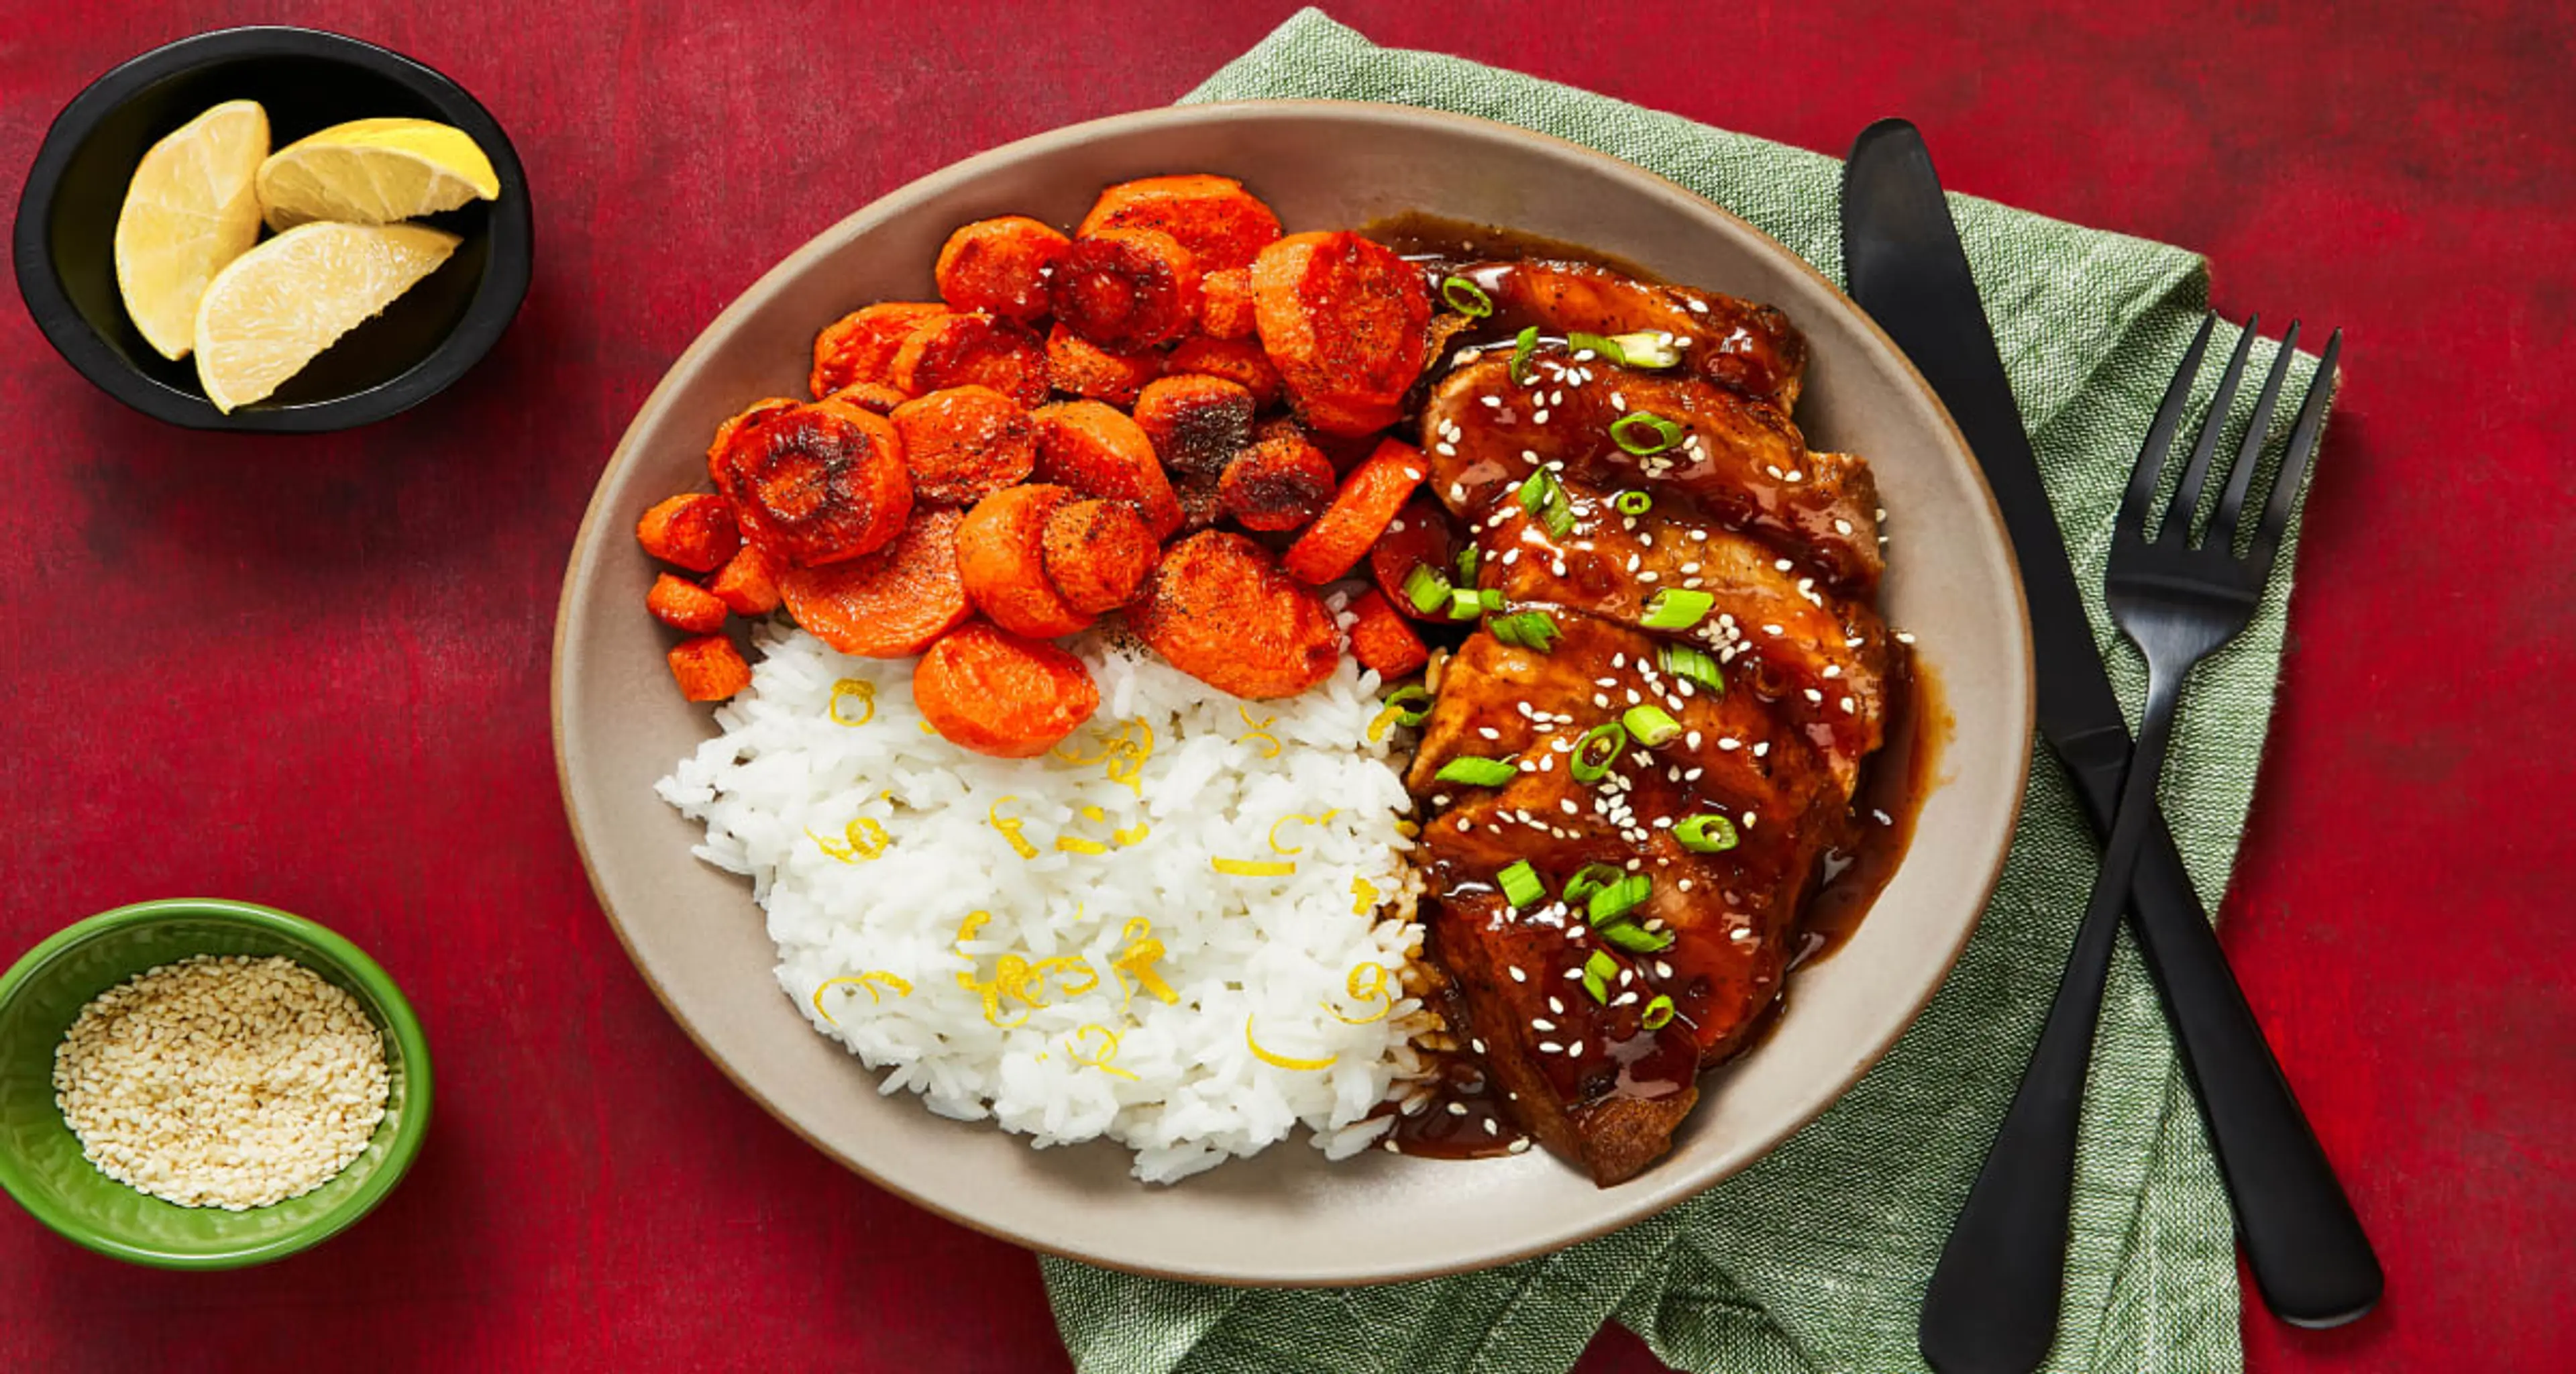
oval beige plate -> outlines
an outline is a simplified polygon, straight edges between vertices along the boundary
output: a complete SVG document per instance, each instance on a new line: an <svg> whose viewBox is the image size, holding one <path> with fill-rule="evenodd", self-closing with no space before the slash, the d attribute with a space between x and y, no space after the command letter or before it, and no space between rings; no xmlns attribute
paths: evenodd
<svg viewBox="0 0 2576 1374"><path fill-rule="evenodd" d="M568 813L601 903L652 987L707 1054L772 1114L852 1168L944 1216L1036 1248L1136 1271L1238 1283L1329 1284L1399 1279L1483 1266L1559 1247L1662 1209L1741 1169L1831 1103L1887 1048L1941 983L1991 891L2018 812L2034 707L2026 618L2005 532L1968 451L1936 399L1892 345L1828 282L1769 238L1673 184L1591 151L1499 124L1393 106L1268 102L1151 111L1062 129L966 160L876 201L792 254L719 315L670 370L628 428L595 494L573 554L558 619L553 688L558 763ZM658 800L652 784L713 729L706 709L683 702L663 664L669 636L642 608L654 567L633 542L636 519L659 498L705 486L703 451L715 424L756 397L804 394L813 334L843 312L880 299L934 299L929 266L951 228L1007 212L1071 225L1106 183L1191 170L1239 176L1295 229L1349 226L1412 209L1588 244L1679 281L1779 304L1806 331L1815 356L1799 420L1816 446L1866 454L1876 469L1895 533L1884 604L1938 675L1952 724L1910 854L1859 933L1833 958L1799 975L1775 1035L1708 1085L1672 1156L1629 1184L1606 1191L1542 1153L1465 1164L1369 1154L1336 1166L1300 1139L1167 1188L1133 1182L1125 1150L1106 1144L1038 1151L996 1128L935 1118L910 1095L879 1096L874 1074L811 1029L773 979L774 951L746 883L692 858L699 831Z"/></svg>

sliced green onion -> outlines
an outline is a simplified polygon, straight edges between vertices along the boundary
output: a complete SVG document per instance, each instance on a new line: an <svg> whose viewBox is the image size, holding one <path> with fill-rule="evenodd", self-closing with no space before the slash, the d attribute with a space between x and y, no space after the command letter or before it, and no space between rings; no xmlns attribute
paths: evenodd
<svg viewBox="0 0 2576 1374"><path fill-rule="evenodd" d="M1600 779L1626 748L1628 740L1624 726L1614 720L1592 727L1577 739L1569 759L1569 771L1577 781L1589 783Z"/></svg>
<svg viewBox="0 0 2576 1374"><path fill-rule="evenodd" d="M1686 630L1698 624L1714 606L1714 595L1701 590L1677 588L1667 588L1658 591L1648 600L1642 625L1647 629L1670 630Z"/></svg>
<svg viewBox="0 0 2576 1374"><path fill-rule="evenodd" d="M1647 1003L1641 1014L1640 1023L1647 1030L1657 1030L1673 1021L1677 1009L1669 995L1659 994Z"/></svg>
<svg viewBox="0 0 2576 1374"><path fill-rule="evenodd" d="M1582 969L1581 986L1596 1002L1606 1004L1609 999L1609 983L1620 971L1617 961L1604 952L1596 950L1589 955Z"/></svg>
<svg viewBox="0 0 2576 1374"><path fill-rule="evenodd" d="M1486 318L1494 312L1494 305L1490 296L1473 282L1461 276L1452 275L1444 278L1439 288L1442 299L1453 311L1472 319Z"/></svg>
<svg viewBox="0 0 2576 1374"><path fill-rule="evenodd" d="M1676 937L1668 932L1652 932L1633 924L1621 923L1597 929L1600 937L1617 948L1633 953L1656 953L1671 947Z"/></svg>
<svg viewBox="0 0 2576 1374"><path fill-rule="evenodd" d="M1665 644L1659 650L1659 663L1664 672L1691 681L1722 695L1725 689L1724 675L1716 661L1703 651L1689 645L1679 644Z"/></svg>
<svg viewBox="0 0 2576 1374"><path fill-rule="evenodd" d="M1644 873L1626 873L1616 882L1592 894L1586 903L1589 922L1597 928L1615 923L1623 919L1651 895L1651 879Z"/></svg>
<svg viewBox="0 0 2576 1374"><path fill-rule="evenodd" d="M1382 705L1397 710L1396 723L1408 727L1418 727L1426 719L1433 700L1431 692L1418 682L1396 690L1383 699Z"/></svg>
<svg viewBox="0 0 2576 1374"><path fill-rule="evenodd" d="M1619 340L1599 335L1582 332L1570 332L1567 337L1568 347L1578 353L1587 350L1615 364L1625 365L1628 361Z"/></svg>
<svg viewBox="0 0 2576 1374"><path fill-rule="evenodd" d="M1526 513L1536 514L1544 509L1550 500L1554 479L1545 468L1535 469L1520 485L1514 495Z"/></svg>
<svg viewBox="0 0 2576 1374"><path fill-rule="evenodd" d="M1544 611L1526 611L1489 620L1488 627L1496 638L1506 643L1529 648L1541 653L1549 653L1560 632L1552 618Z"/></svg>
<svg viewBox="0 0 2576 1374"><path fill-rule="evenodd" d="M1620 513L1630 516L1643 516L1653 508L1651 494L1641 490L1620 492L1614 499L1613 505Z"/></svg>
<svg viewBox="0 0 2576 1374"><path fill-rule="evenodd" d="M1562 892L1562 899L1570 905L1584 903L1595 893L1625 877L1623 870L1614 865L1596 862L1587 864L1568 880Z"/></svg>
<svg viewBox="0 0 2576 1374"><path fill-rule="evenodd" d="M1481 589L1477 594L1484 613L1489 614L1499 612L1505 604L1503 590L1498 587Z"/></svg>
<svg viewBox="0 0 2576 1374"><path fill-rule="evenodd" d="M1479 618L1484 612L1485 607L1481 595L1475 588L1453 588L1449 593L1448 615L1454 620L1473 620Z"/></svg>
<svg viewBox="0 0 2576 1374"><path fill-rule="evenodd" d="M1427 615L1436 613L1448 603L1452 585L1440 572L1426 564L1416 564L1406 576L1402 586L1403 593L1418 612Z"/></svg>
<svg viewBox="0 0 2576 1374"><path fill-rule="evenodd" d="M1462 754L1448 761L1435 774L1436 780L1480 787L1499 787L1511 781L1517 774L1517 768L1509 761Z"/></svg>
<svg viewBox="0 0 2576 1374"><path fill-rule="evenodd" d="M1545 896L1545 886L1527 860L1516 860L1498 873L1497 882L1507 901L1512 907L1518 908L1531 906Z"/></svg>
<svg viewBox="0 0 2576 1374"><path fill-rule="evenodd" d="M1480 562L1480 552L1477 546L1470 544L1460 550L1456 558L1456 566L1461 584L1473 584L1476 580Z"/></svg>
<svg viewBox="0 0 2576 1374"><path fill-rule="evenodd" d="M1681 352L1666 333L1655 331L1621 333L1606 340L1616 350L1615 360L1627 367L1650 370L1676 366L1682 361Z"/></svg>
<svg viewBox="0 0 2576 1374"><path fill-rule="evenodd" d="M1690 816L1677 824L1673 832L1676 840L1689 850L1702 853L1719 852L1734 848L1739 842L1738 832L1733 822L1724 815L1703 813Z"/></svg>
<svg viewBox="0 0 2576 1374"><path fill-rule="evenodd" d="M1687 432L1678 423L1649 412L1638 411L1626 414L1610 426L1609 435L1622 450L1632 455L1643 456L1664 452L1681 443Z"/></svg>
<svg viewBox="0 0 2576 1374"><path fill-rule="evenodd" d="M1507 374L1514 384L1526 384L1529 379L1529 361L1537 346L1538 330L1535 325L1523 329L1516 337L1514 350L1507 365Z"/></svg>
<svg viewBox="0 0 2576 1374"><path fill-rule="evenodd" d="M1660 706L1649 703L1632 707L1623 713L1621 722L1631 737L1648 748L1658 747L1682 733L1682 725Z"/></svg>
<svg viewBox="0 0 2576 1374"><path fill-rule="evenodd" d="M1570 504L1560 495L1541 512L1541 518L1552 537L1562 539L1572 532L1576 522L1575 514Z"/></svg>

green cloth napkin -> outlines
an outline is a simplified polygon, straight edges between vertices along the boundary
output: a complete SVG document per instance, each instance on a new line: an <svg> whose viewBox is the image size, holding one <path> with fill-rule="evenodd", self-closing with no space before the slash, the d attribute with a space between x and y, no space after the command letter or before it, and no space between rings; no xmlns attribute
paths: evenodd
<svg viewBox="0 0 2576 1374"><path fill-rule="evenodd" d="M2037 1035L2099 854L2057 765L2041 750L2031 768L2025 816L1984 921L1943 990L1886 1058L1834 1108L1749 1170L1659 1217L1550 1256L1463 1277L1351 1290L1250 1290L1143 1279L1062 1260L1044 1261L1055 1316L1083 1374L1363 1374L1557 1374L1571 1366L1605 1318L1630 1327L1668 1363L1691 1371L1919 1370L1913 1328L1928 1273ZM2099 597L2112 511L2151 416L2207 300L2206 264L2186 251L1954 196L1952 205L2116 685L2132 706L2143 698L2143 667L2110 628ZM2051 1369L2099 1373L2241 1368L2229 1211L2148 977L2124 936L2100 1025L2075 1186L2063 1322ZM1275 97L1362 99L1440 108L1513 123L1586 144L1673 179L1737 213L1839 279L1838 162L1448 56L1384 49L1309 9L1188 96L1193 101ZM2179 845L2204 896L2223 892L2241 833L2272 703L2294 547L2251 628L2201 668L2187 694L2162 795ZM1891 521L1894 556L1938 531L1908 529L1901 509ZM2315 362L2297 358L2286 394L2299 396ZM2237 334L2223 324L2213 354Z"/></svg>

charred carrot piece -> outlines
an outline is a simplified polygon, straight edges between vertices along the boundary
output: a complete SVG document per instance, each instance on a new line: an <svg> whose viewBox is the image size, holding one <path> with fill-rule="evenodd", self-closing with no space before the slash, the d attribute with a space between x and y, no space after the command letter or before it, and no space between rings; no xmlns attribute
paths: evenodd
<svg viewBox="0 0 2576 1374"><path fill-rule="evenodd" d="M919 653L973 614L958 565L958 536L965 516L954 509L940 508L917 513L897 540L875 553L822 567L789 570L779 581L779 592L795 623L841 653L880 658L908 657Z"/></svg>
<svg viewBox="0 0 2576 1374"><path fill-rule="evenodd" d="M1252 270L1256 321L1263 347L1280 373L1291 400L1312 427L1330 434L1359 435L1387 427L1399 417L1402 399L1425 365L1431 305L1421 272L1389 249L1355 233L1337 232L1294 234L1263 249Z"/></svg>
<svg viewBox="0 0 2576 1374"><path fill-rule="evenodd" d="M1416 568L1426 568L1451 586L1460 582L1456 562L1458 543L1444 509L1435 501L1419 493L1408 499L1370 551L1370 570L1373 581L1396 610L1415 619L1444 622L1450 619L1446 602L1426 610L1416 604L1407 589Z"/></svg>
<svg viewBox="0 0 2576 1374"><path fill-rule="evenodd" d="M1071 242L1063 233L1023 215L980 220L960 227L946 241L936 261L934 276L942 299L955 311L982 311L1024 323L1032 322L1049 312L1048 277Z"/></svg>
<svg viewBox="0 0 2576 1374"><path fill-rule="evenodd" d="M638 523L639 543L654 558L696 572L710 572L723 565L741 544L734 505L723 496L699 493L670 497L648 510Z"/></svg>
<svg viewBox="0 0 2576 1374"><path fill-rule="evenodd" d="M1220 339L1243 339L1255 332L1254 307L1250 269L1239 267L1204 273L1202 279L1201 330L1209 336Z"/></svg>
<svg viewBox="0 0 2576 1374"><path fill-rule="evenodd" d="M687 701L705 702L729 699L750 684L752 675L749 666L732 642L718 633L685 640L668 651L667 662Z"/></svg>
<svg viewBox="0 0 2576 1374"><path fill-rule="evenodd" d="M1171 235L1196 257L1204 271L1247 267L1264 246L1280 237L1280 221L1273 210L1234 179L1203 173L1145 178L1107 187L1077 229L1077 237L1115 228L1153 229Z"/></svg>
<svg viewBox="0 0 2576 1374"><path fill-rule="evenodd" d="M728 614L726 604L703 586L662 572L648 592L646 602L648 611L663 623L691 634L710 634L721 630Z"/></svg>
<svg viewBox="0 0 2576 1374"><path fill-rule="evenodd" d="M1022 323L983 313L951 314L932 317L906 336L893 356L887 381L910 396L922 396L938 390L965 385L984 385L1029 408L1045 402L1050 386L1044 343Z"/></svg>
<svg viewBox="0 0 2576 1374"><path fill-rule="evenodd" d="M1025 408L989 387L969 385L936 391L898 406L889 417L903 440L904 459L912 477L915 499L924 503L965 506L1028 477L1036 458L1035 428Z"/></svg>
<svg viewBox="0 0 2576 1374"><path fill-rule="evenodd" d="M893 360L902 343L924 322L949 312L943 304L918 302L886 302L862 308L829 325L816 337L809 388L818 400L857 382L889 383Z"/></svg>
<svg viewBox="0 0 2576 1374"><path fill-rule="evenodd" d="M1268 531L1292 530L1315 519L1335 496L1335 474L1329 460L1312 444L1292 434L1268 438L1241 451L1224 469L1219 489L1223 508L1248 529Z"/></svg>
<svg viewBox="0 0 2576 1374"><path fill-rule="evenodd" d="M877 382L855 382L831 393L824 399L845 404L880 415L890 415L894 409L910 398L906 394L887 383Z"/></svg>
<svg viewBox="0 0 2576 1374"><path fill-rule="evenodd" d="M1160 558L1161 548L1134 508L1122 502L1088 499L1059 505L1048 517L1043 540L1045 571L1064 600L1076 610L1091 614L1103 613L1131 601Z"/></svg>
<svg viewBox="0 0 2576 1374"><path fill-rule="evenodd" d="M737 429L714 463L719 489L731 500L745 536L781 567L816 566L872 552L900 534L911 513L912 491L899 433L888 419L832 400L766 412Z"/></svg>
<svg viewBox="0 0 2576 1374"><path fill-rule="evenodd" d="M1200 290L1199 270L1190 252L1170 235L1153 229L1110 229L1076 238L1057 264L1051 283L1053 314L1072 332L1107 350L1132 351L1170 342L1191 332L1197 321Z"/></svg>
<svg viewBox="0 0 2576 1374"><path fill-rule="evenodd" d="M1352 655L1362 666L1375 670L1382 680L1391 680L1414 672L1428 663L1428 649L1420 637L1381 592L1373 588L1351 601L1349 608L1356 618L1348 631Z"/></svg>
<svg viewBox="0 0 2576 1374"><path fill-rule="evenodd" d="M969 750L996 757L1027 758L1046 753L1092 716L1099 704L1098 690L1082 660L1054 646L1020 637L979 620L959 627L934 644L918 664L913 681L914 700L924 719L947 740Z"/></svg>
<svg viewBox="0 0 2576 1374"><path fill-rule="evenodd" d="M1148 384L1135 401L1134 418L1147 435L1162 465L1175 473L1211 474L1221 472L1233 456L1249 445L1256 405L1250 392L1235 382L1203 374L1165 377Z"/></svg>
<svg viewBox="0 0 2576 1374"><path fill-rule="evenodd" d="M1168 375L1196 374L1223 378L1245 388L1253 397L1257 409L1266 409L1277 401L1283 388L1280 375L1258 343L1247 340L1225 340L1199 335L1181 341L1165 359L1164 372Z"/></svg>
<svg viewBox="0 0 2576 1374"><path fill-rule="evenodd" d="M1300 581L1319 585L1345 575L1371 548L1426 476L1427 468L1419 451L1397 440L1387 439L1345 479L1329 506L1283 556L1283 566Z"/></svg>
<svg viewBox="0 0 2576 1374"><path fill-rule="evenodd" d="M788 398L774 397L754 402L719 424L707 452L710 480L717 480L723 453L743 427L774 411L792 408L801 403Z"/></svg>
<svg viewBox="0 0 2576 1374"><path fill-rule="evenodd" d="M1047 337L1046 350L1053 387L1078 397L1101 401L1121 408L1136 404L1141 389L1162 373L1164 357L1156 351L1115 352L1099 347L1057 322Z"/></svg>
<svg viewBox="0 0 2576 1374"><path fill-rule="evenodd" d="M1035 474L1041 482L1057 484L1086 495L1124 501L1135 507L1157 539L1166 538L1180 525L1179 505L1147 434L1130 416L1096 401L1073 401L1044 406L1033 413L1038 446Z"/></svg>
<svg viewBox="0 0 2576 1374"><path fill-rule="evenodd" d="M1340 638L1332 617L1317 594L1286 576L1268 551L1241 534L1207 529L1172 545L1125 616L1135 633L1180 670L1233 695L1254 699L1293 696L1329 677L1340 655Z"/></svg>
<svg viewBox="0 0 2576 1374"><path fill-rule="evenodd" d="M712 576L706 588L736 614L751 617L764 615L776 609L781 600L774 571L766 555L754 546L745 545Z"/></svg>
<svg viewBox="0 0 2576 1374"><path fill-rule="evenodd" d="M1036 638L1052 638L1088 628L1093 616L1074 608L1062 597L1045 567L1045 534L1051 515L1078 497L1065 487L1035 483L1009 487L985 497L966 515L957 535L957 564L965 592L973 605L1005 629Z"/></svg>

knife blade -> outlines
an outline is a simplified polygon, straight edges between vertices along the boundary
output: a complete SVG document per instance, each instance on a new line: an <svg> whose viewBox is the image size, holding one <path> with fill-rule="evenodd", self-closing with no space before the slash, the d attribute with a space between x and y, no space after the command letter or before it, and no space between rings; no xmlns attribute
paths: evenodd
<svg viewBox="0 0 2576 1374"><path fill-rule="evenodd" d="M2071 563L1941 185L1919 130L1897 118L1864 129L1853 145L1841 191L1848 292L1905 353L1944 403L1970 444L2003 516L2019 562L2032 621L2039 729L2068 773L2097 837L2107 832L2129 760L2132 738L2097 651ZM2130 925L2160 992L2232 1203L2250 1268L2266 1306L2293 1324L2326 1328L2356 1319L2376 1305L2385 1281L2369 1240L2265 1038L2215 937L2161 815L2131 888Z"/></svg>

